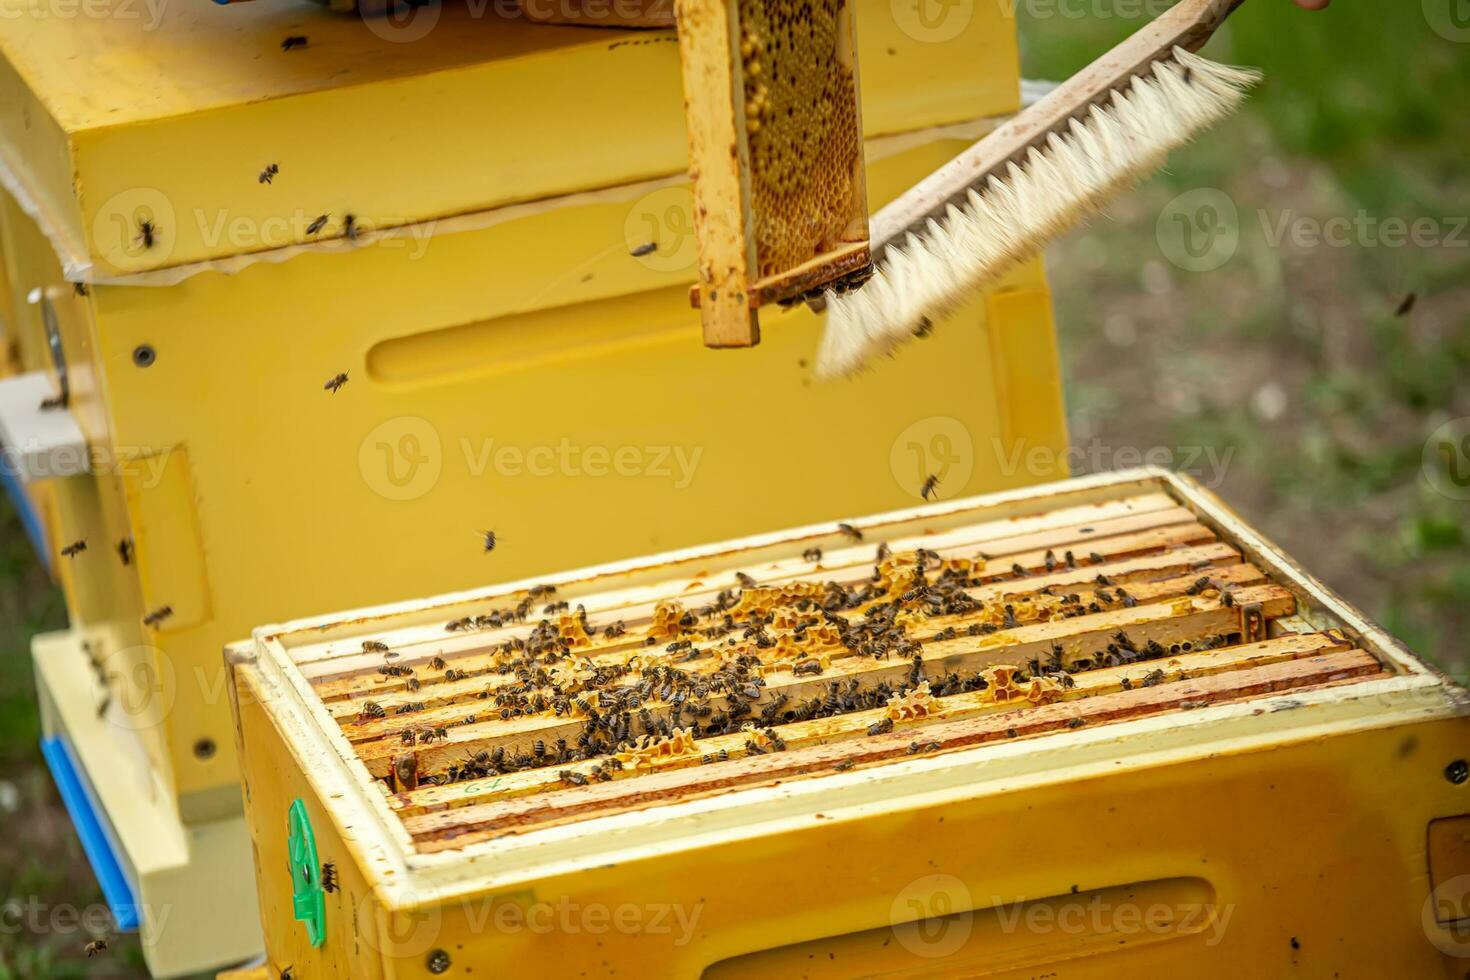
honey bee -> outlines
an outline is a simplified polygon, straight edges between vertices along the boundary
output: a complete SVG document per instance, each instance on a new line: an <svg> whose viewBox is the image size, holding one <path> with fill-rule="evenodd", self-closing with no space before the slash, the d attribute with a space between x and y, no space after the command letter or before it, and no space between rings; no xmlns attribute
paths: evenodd
<svg viewBox="0 0 1470 980"><path fill-rule="evenodd" d="M848 771L854 768L855 764L854 760L848 759L839 763L834 767L835 771L842 772Z"/></svg>
<svg viewBox="0 0 1470 980"><path fill-rule="evenodd" d="M1068 729L1076 729L1082 727L1086 724L1086 720L1081 717L1074 717L1065 724Z"/></svg>
<svg viewBox="0 0 1470 980"><path fill-rule="evenodd" d="M1417 300L1417 295L1413 291L1406 293L1394 311L1394 316L1401 317L1406 315L1411 312L1415 305Z"/></svg>
<svg viewBox="0 0 1470 980"><path fill-rule="evenodd" d="M258 182L262 184L271 184L274 177L279 173L279 165L272 163L266 166L260 173L258 177Z"/></svg>
<svg viewBox="0 0 1470 980"><path fill-rule="evenodd" d="M1186 589L1186 593L1192 596L1197 595L1211 585L1209 576L1201 576Z"/></svg>
<svg viewBox="0 0 1470 980"><path fill-rule="evenodd" d="M96 939L89 942L84 946L84 951L87 957L90 958L101 955L109 950L107 939L103 939Z"/></svg>
<svg viewBox="0 0 1470 980"><path fill-rule="evenodd" d="M149 613L143 619L143 625L150 628L155 628L159 625L166 619L173 615L173 611L171 606L166 605L160 607Z"/></svg>
<svg viewBox="0 0 1470 980"><path fill-rule="evenodd" d="M757 587L757 581L752 577L746 573L737 571L735 574L736 579L743 588L750 589Z"/></svg>
<svg viewBox="0 0 1470 980"><path fill-rule="evenodd" d="M364 652L371 653L387 653L391 651L388 645L380 641L367 640L362 642L362 648Z"/></svg>
<svg viewBox="0 0 1470 980"><path fill-rule="evenodd" d="M436 741L443 741L448 739L447 727L440 726L436 727L423 729L420 733L419 738L421 742L426 744Z"/></svg>
<svg viewBox="0 0 1470 980"><path fill-rule="evenodd" d="M295 48L308 46L308 39L306 36L292 35L283 39L281 43L281 51L287 52Z"/></svg>
<svg viewBox="0 0 1470 980"><path fill-rule="evenodd" d="M937 474L932 474L927 476L921 488L921 498L927 500L935 491L939 483L940 479Z"/></svg>
<svg viewBox="0 0 1470 980"><path fill-rule="evenodd" d="M119 541L117 548L117 552L123 565L127 566L131 564L133 545L131 539L125 537Z"/></svg>
<svg viewBox="0 0 1470 980"><path fill-rule="evenodd" d="M447 667L446 662L441 656L434 656L428 663L428 667L432 670L441 671Z"/></svg>
<svg viewBox="0 0 1470 980"><path fill-rule="evenodd" d="M142 244L145 249L151 249L155 245L157 229L151 220L145 219L139 222L139 232L138 239Z"/></svg>
<svg viewBox="0 0 1470 980"><path fill-rule="evenodd" d="M1232 593L1228 591L1222 592L1222 602L1225 607L1233 607L1235 604L1235 600Z"/></svg>
<svg viewBox="0 0 1470 980"><path fill-rule="evenodd" d="M64 393L59 395L43 399L39 405L39 410L44 411L51 411L66 408L69 403L69 399L68 394Z"/></svg>
<svg viewBox="0 0 1470 980"><path fill-rule="evenodd" d="M358 236L358 232L355 215L349 213L344 216L344 235L350 241L355 241Z"/></svg>
<svg viewBox="0 0 1470 980"><path fill-rule="evenodd" d="M340 372L332 378L324 385L324 389L334 394L348 382L349 378L348 372Z"/></svg>
<svg viewBox="0 0 1470 980"><path fill-rule="evenodd" d="M416 741L416 733L412 730L406 730L400 733L400 740L403 745L413 745Z"/></svg>
<svg viewBox="0 0 1470 980"><path fill-rule="evenodd" d="M1155 669L1147 674L1141 683L1146 687L1151 687L1163 682L1165 678L1165 672L1161 669Z"/></svg>
<svg viewBox="0 0 1470 980"><path fill-rule="evenodd" d="M569 786L584 786L588 785L588 780L586 776L578 772L567 770L558 771L558 778L565 784Z"/></svg>
<svg viewBox="0 0 1470 980"><path fill-rule="evenodd" d="M884 542L880 542L875 555L876 562L882 562L888 559L891 555L891 551L888 545Z"/></svg>
<svg viewBox="0 0 1470 980"><path fill-rule="evenodd" d="M456 681L465 679L468 675L465 671L452 668L444 671L444 677L445 681Z"/></svg>
<svg viewBox="0 0 1470 980"><path fill-rule="evenodd" d="M336 891L338 887L337 875L335 864L331 862L327 862L322 865L320 879L322 889L324 892L331 893Z"/></svg>
<svg viewBox="0 0 1470 980"><path fill-rule="evenodd" d="M495 548L497 544L497 536L495 531L491 530L481 532L483 540L483 551L486 553L492 552Z"/></svg>
<svg viewBox="0 0 1470 980"><path fill-rule="evenodd" d="M406 689L410 692L417 692L421 686L421 682L415 677L409 677L406 683Z"/></svg>
<svg viewBox="0 0 1470 980"><path fill-rule="evenodd" d="M1095 552L1091 552L1089 555L1089 561L1093 564L1100 564L1104 562L1103 556Z"/></svg>
<svg viewBox="0 0 1470 980"><path fill-rule="evenodd" d="M84 539L80 539L66 546L61 549L61 555L67 558L73 558L77 555L87 550L87 544Z"/></svg>
<svg viewBox="0 0 1470 980"><path fill-rule="evenodd" d="M612 639L624 635L626 631L625 623L620 620L608 626L603 631L603 637L606 639Z"/></svg>
<svg viewBox="0 0 1470 980"><path fill-rule="evenodd" d="M373 719L380 719L384 717L386 713L383 707L379 703L372 701L368 701L363 704L358 716L359 721L363 721Z"/></svg>
<svg viewBox="0 0 1470 980"><path fill-rule="evenodd" d="M891 732L894 726L893 719L884 717L882 720L871 725L867 729L867 735L872 736L884 734Z"/></svg>
<svg viewBox="0 0 1470 980"><path fill-rule="evenodd" d="M312 221L306 229L306 234L310 236L318 234L325 226L330 216L326 214L322 214Z"/></svg>
<svg viewBox="0 0 1470 980"><path fill-rule="evenodd" d="M837 526L840 533L854 541L863 541L863 533L848 522L839 522Z"/></svg>
<svg viewBox="0 0 1470 980"><path fill-rule="evenodd" d="M79 297L85 297L89 295L89 286L84 282L73 282L73 288L74 294Z"/></svg>
<svg viewBox="0 0 1470 980"><path fill-rule="evenodd" d="M815 563L821 561L823 554L822 550L818 547L812 547L807 549L803 553L804 560Z"/></svg>

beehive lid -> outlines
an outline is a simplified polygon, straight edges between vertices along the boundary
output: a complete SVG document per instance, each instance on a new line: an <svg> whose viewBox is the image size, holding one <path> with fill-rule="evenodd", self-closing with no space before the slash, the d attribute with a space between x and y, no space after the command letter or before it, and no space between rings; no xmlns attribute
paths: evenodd
<svg viewBox="0 0 1470 980"><path fill-rule="evenodd" d="M334 15L311 3L269 2L230 5L140 0L101 17L11 16L0 18L0 178L52 239L69 277L94 281L298 246L348 242L350 232L383 231L550 197L681 174L687 155L677 45L672 31L630 31L541 25L505 15L508 4L443 3L418 8L407 21ZM962 33L939 44L895 26L886 2L864 0L871 12L861 42L872 54L864 111L868 135L896 133L1004 114L1017 104L1014 38L999 14L976 15Z"/></svg>
<svg viewBox="0 0 1470 980"><path fill-rule="evenodd" d="M762 807L833 812L846 792L873 805L862 787L882 784L885 806L944 772L992 759L987 779L1036 771L1034 746L1060 770L1077 747L1144 733L1149 748L1207 752L1213 738L1280 735L1288 727L1383 710L1385 694L1440 685L1432 672L1185 480L1152 472L1129 473L780 534L479 593L257 632L256 661L292 692L275 703L304 705L328 755L350 766L354 796L366 800L396 853L440 858L491 851L508 862L521 841L584 829L593 852L598 832L639 826L667 841L710 825L712 812L755 822ZM1282 720L1260 702L1289 696L1294 717ZM1105 764L1133 764L1116 748Z"/></svg>

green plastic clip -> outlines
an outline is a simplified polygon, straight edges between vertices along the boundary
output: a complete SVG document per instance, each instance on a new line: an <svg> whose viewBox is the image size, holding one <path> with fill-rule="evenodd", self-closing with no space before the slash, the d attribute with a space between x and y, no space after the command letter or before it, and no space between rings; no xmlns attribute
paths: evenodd
<svg viewBox="0 0 1470 980"><path fill-rule="evenodd" d="M294 918L305 922L309 940L313 947L319 947L325 942L325 897L320 881L321 867L318 860L314 834L303 799L298 798L290 806L288 816L288 846L293 893Z"/></svg>

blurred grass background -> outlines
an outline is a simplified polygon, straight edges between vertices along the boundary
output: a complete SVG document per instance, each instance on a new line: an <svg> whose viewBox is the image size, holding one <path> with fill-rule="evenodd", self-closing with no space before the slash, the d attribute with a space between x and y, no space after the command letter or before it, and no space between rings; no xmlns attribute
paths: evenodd
<svg viewBox="0 0 1470 980"><path fill-rule="evenodd" d="M1252 0L1205 53L1219 60L1260 66L1268 76L1241 113L1172 158L1170 168L1052 250L1049 257L1060 328L1072 436L1085 465L1117 459L1117 450L1169 447L1181 462L1195 447L1210 448L1225 465L1217 492L1326 581L1427 657L1464 680L1470 622L1470 504L1440 497L1421 478L1425 438L1445 419L1470 415L1470 228L1433 247L1372 245L1302 247L1270 240L1279 223L1365 215L1373 219L1430 217L1447 239L1470 209L1470 170L1465 160L1470 114L1470 40L1453 42L1432 30L1424 9L1465 0L1372 4L1340 0L1325 13L1307 14L1283 0ZM64 603L33 555L10 503L0 498L0 822L0 900L90 905L102 899L39 759L37 713L29 667L29 636L65 624ZM1140 25L1138 0L1023 0L1019 4L1026 78L1063 79ZM1191 272L1168 261L1154 230L1176 196L1200 188L1223 190L1238 210L1240 245L1227 263L1210 272ZM41 938L0 928L0 977L142 976L141 957L134 941L114 938L109 955L89 962L81 953L88 935L59 931ZM1212 481L1216 468L1203 462L1194 471ZM1412 292L1413 310L1394 314Z"/></svg>

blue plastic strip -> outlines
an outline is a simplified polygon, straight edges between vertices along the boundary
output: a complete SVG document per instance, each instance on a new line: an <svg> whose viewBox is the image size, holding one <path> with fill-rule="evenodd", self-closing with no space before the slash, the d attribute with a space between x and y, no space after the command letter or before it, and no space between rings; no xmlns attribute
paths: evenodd
<svg viewBox="0 0 1470 980"><path fill-rule="evenodd" d="M138 930L138 908L134 892L119 863L94 809L91 798L83 783L84 777L74 762L69 746L61 736L51 736L42 739L41 749L113 916L117 931L129 932Z"/></svg>
<svg viewBox="0 0 1470 980"><path fill-rule="evenodd" d="M0 481L18 514L29 539L43 563L50 567L51 556L42 524L28 493L8 462L0 454Z"/></svg>

